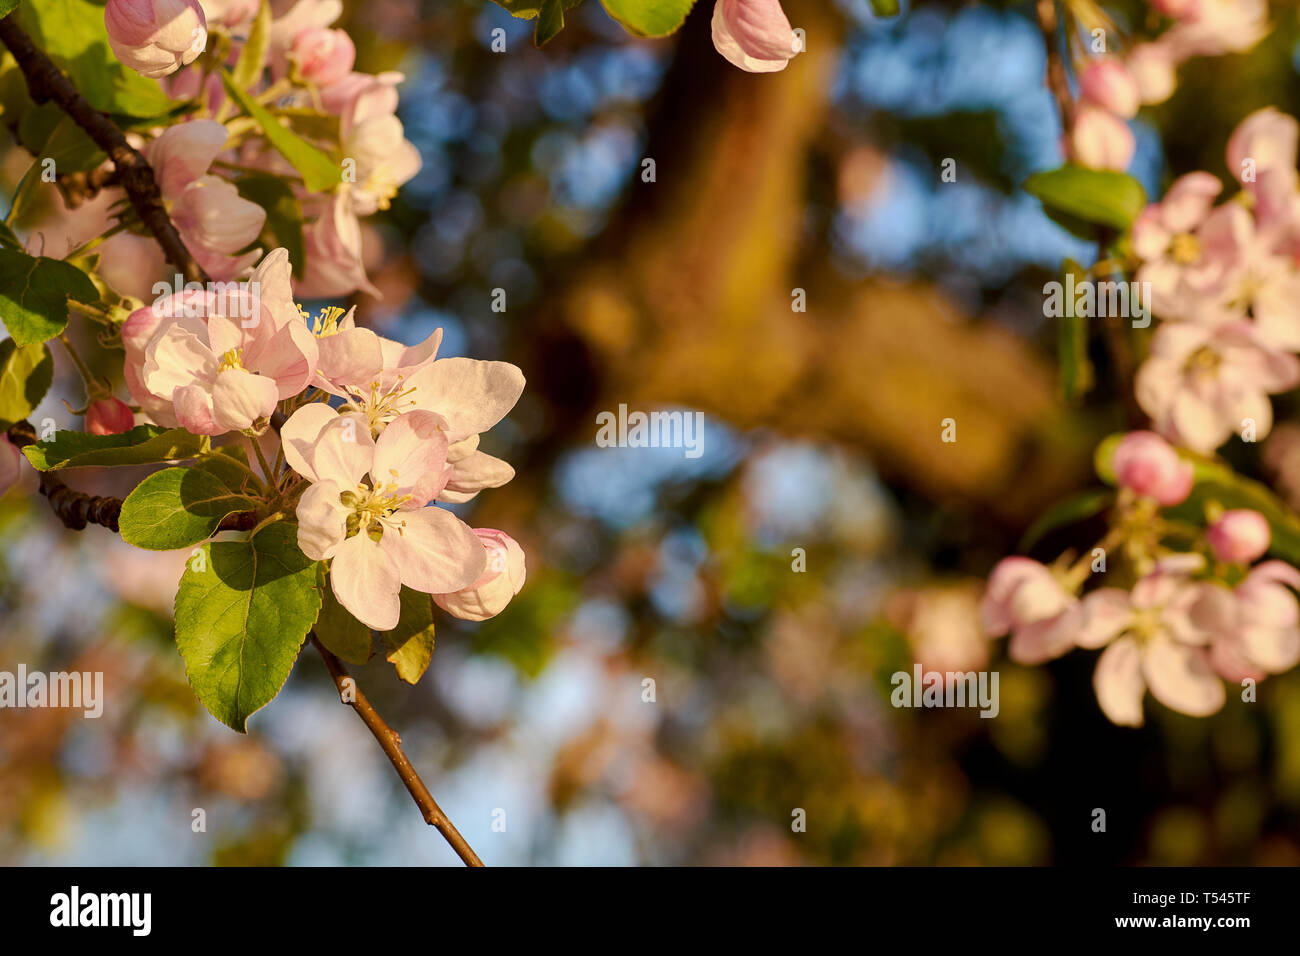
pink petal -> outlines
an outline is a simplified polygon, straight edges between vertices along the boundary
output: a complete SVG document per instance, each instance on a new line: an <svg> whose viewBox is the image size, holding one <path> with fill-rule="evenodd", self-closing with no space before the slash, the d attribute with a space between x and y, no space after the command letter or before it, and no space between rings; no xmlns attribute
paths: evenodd
<svg viewBox="0 0 1300 956"><path fill-rule="evenodd" d="M341 503L340 497L342 490L336 483L327 481L313 484L302 494L296 509L298 520L298 539L299 547L307 557L313 560L323 560L331 558L346 538L346 520L350 510Z"/></svg>
<svg viewBox="0 0 1300 956"><path fill-rule="evenodd" d="M278 398L278 392L274 380L240 368L219 371L212 392L213 414L217 424L223 426L225 430L242 430L250 428L259 419L268 419L275 411Z"/></svg>
<svg viewBox="0 0 1300 956"><path fill-rule="evenodd" d="M361 622L376 630L385 631L396 627L400 617L400 579L397 567L384 548L364 533L358 533L345 540L336 550L331 562L330 575L333 590L340 603Z"/></svg>
<svg viewBox="0 0 1300 956"><path fill-rule="evenodd" d="M1094 673L1093 684L1101 709L1112 722L1121 726L1141 726L1143 722L1142 700L1145 690L1145 685L1140 668L1141 654L1136 641L1129 636L1118 640L1106 648L1099 659Z"/></svg>
<svg viewBox="0 0 1300 956"><path fill-rule="evenodd" d="M473 360L464 358L437 359L407 379L408 386L416 389L414 396L417 407L436 412L448 420L450 442L457 442L473 434L485 432L502 419L516 403L524 387L524 377L520 369L508 363Z"/></svg>
<svg viewBox="0 0 1300 956"><path fill-rule="evenodd" d="M399 571L402 583L419 591L434 594L453 592L472 585L483 572L487 560L484 548L471 528L446 510L434 506L395 514L384 521L385 529L380 544L393 559Z"/></svg>
<svg viewBox="0 0 1300 956"><path fill-rule="evenodd" d="M428 412L416 411L403 414L386 426L376 443L371 475L375 488L392 486L392 493L399 495L411 494L419 482L431 472L441 475L445 462L447 446L445 422L441 417Z"/></svg>
<svg viewBox="0 0 1300 956"><path fill-rule="evenodd" d="M1218 711L1226 701L1222 682L1211 669L1204 653L1199 649L1180 644L1164 636L1158 636L1151 639L1142 652L1142 672L1153 695L1168 707L1192 716L1207 716Z"/></svg>
<svg viewBox="0 0 1300 956"><path fill-rule="evenodd" d="M372 467L375 446L364 415L354 414L338 415L321 429L310 455L310 463L319 480L332 480L345 489L354 489Z"/></svg>
<svg viewBox="0 0 1300 956"><path fill-rule="evenodd" d="M294 471L311 481L319 480L309 462L310 452L322 429L331 421L338 417L338 413L324 402L312 402L294 411L282 427L280 432L286 461Z"/></svg>

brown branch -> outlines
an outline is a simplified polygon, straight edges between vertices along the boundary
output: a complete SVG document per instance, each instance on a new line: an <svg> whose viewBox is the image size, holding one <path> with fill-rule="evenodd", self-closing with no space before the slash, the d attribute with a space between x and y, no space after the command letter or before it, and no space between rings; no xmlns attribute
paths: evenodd
<svg viewBox="0 0 1300 956"><path fill-rule="evenodd" d="M373 734L428 823L439 831L467 866L481 868L484 864L436 802L402 749L400 737L380 716L350 676L341 661L327 649L312 635L311 640L322 658L343 700L350 704Z"/></svg>
<svg viewBox="0 0 1300 956"><path fill-rule="evenodd" d="M1074 121L1074 105L1065 64L1058 50L1058 19L1054 0L1038 0L1036 9L1039 26L1044 38L1046 57L1046 83L1055 100L1062 125L1063 140L1066 159L1070 159L1069 133Z"/></svg>
<svg viewBox="0 0 1300 956"><path fill-rule="evenodd" d="M53 101L107 154L140 220L154 236L169 260L184 276L186 280L206 283L209 277L188 251L169 217L151 166L107 116L93 108L68 77L33 42L19 24L16 11L0 19L0 42L9 49L26 80L29 95L37 105Z"/></svg>

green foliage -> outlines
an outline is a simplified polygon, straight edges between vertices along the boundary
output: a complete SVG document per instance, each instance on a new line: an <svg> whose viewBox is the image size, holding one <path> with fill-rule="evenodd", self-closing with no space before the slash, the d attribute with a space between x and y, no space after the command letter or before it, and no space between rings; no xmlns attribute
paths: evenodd
<svg viewBox="0 0 1300 956"><path fill-rule="evenodd" d="M0 222L0 246L6 246L21 249L22 245L19 239L6 222Z"/></svg>
<svg viewBox="0 0 1300 956"><path fill-rule="evenodd" d="M42 344L19 346L11 339L0 340L0 429L6 429L18 421L25 419L44 397L53 382L53 359L48 347Z"/></svg>
<svg viewBox="0 0 1300 956"><path fill-rule="evenodd" d="M14 10L17 7L19 0L0 0L0 17L4 17Z"/></svg>
<svg viewBox="0 0 1300 956"><path fill-rule="evenodd" d="M621 24L628 32L638 36L651 37L667 36L679 29L696 0L601 0L602 5L610 16Z"/></svg>
<svg viewBox="0 0 1300 956"><path fill-rule="evenodd" d="M38 46L66 71L83 96L98 110L112 114L141 118L160 117L173 111L178 105L165 95L157 81L145 78L118 61L109 47L104 18L104 0L42 0L23 4L20 14L24 24Z"/></svg>
<svg viewBox="0 0 1300 956"><path fill-rule="evenodd" d="M46 341L58 335L66 328L68 320L67 298L88 303L98 301L99 293L89 278L73 265L56 259L29 256L17 249L0 248L0 317L18 345L31 345Z"/></svg>
<svg viewBox="0 0 1300 956"><path fill-rule="evenodd" d="M401 613L397 627L381 635L389 651L386 659L393 664L402 680L412 684L417 683L429 665L434 646L435 629L433 619L433 604L430 595L403 586L401 593Z"/></svg>
<svg viewBox="0 0 1300 956"><path fill-rule="evenodd" d="M214 542L202 546L202 558L192 558L182 576L175 606L177 643L185 663L186 675L198 698L213 716L239 732L245 732L248 717L274 698L284 684L321 607L318 567L298 550L295 524L279 522L266 526L248 541Z"/></svg>
<svg viewBox="0 0 1300 956"><path fill-rule="evenodd" d="M1111 489L1093 488L1071 497L1051 507L1036 519L1025 533L1017 547L1017 551L1026 552L1051 531L1082 521L1099 513L1112 504L1116 495Z"/></svg>
<svg viewBox="0 0 1300 956"><path fill-rule="evenodd" d="M366 664L372 652L372 635L370 629L354 617L339 603L327 581L322 586L322 606L314 628L315 635L326 648L345 661L356 664Z"/></svg>
<svg viewBox="0 0 1300 956"><path fill-rule="evenodd" d="M295 276L301 279L305 261L302 206L290 185L281 178L267 174L250 174L239 177L235 184L241 196L259 205L267 214L266 222L257 242L267 248L283 247L287 249Z"/></svg>
<svg viewBox="0 0 1300 956"><path fill-rule="evenodd" d="M247 114L257 122L272 145L302 176L304 184L311 193L330 193L341 181L340 167L322 151L307 142L281 123L270 111L256 102L246 91L233 81L229 72L222 68L220 72L226 90Z"/></svg>
<svg viewBox="0 0 1300 956"><path fill-rule="evenodd" d="M30 463L40 472L72 467L138 465L191 459L206 451L211 444L207 436L194 435L181 428L165 429L155 425L140 425L127 432L119 434L99 435L63 430L57 431L51 440L34 443L22 449Z"/></svg>
<svg viewBox="0 0 1300 956"><path fill-rule="evenodd" d="M1194 464L1194 485L1191 493L1184 503L1169 511L1172 515L1190 520L1203 519L1207 506L1214 502L1228 509L1244 508L1257 511L1267 520L1271 530L1269 553L1292 564L1300 564L1300 517L1264 484L1238 474L1229 467L1213 461L1201 461Z"/></svg>
<svg viewBox="0 0 1300 956"><path fill-rule="evenodd" d="M174 467L165 469L147 477L124 500L119 521L122 539L138 547L151 550L173 550L189 546L210 537L228 514L256 509L260 501L242 492L240 483L232 484L230 475L201 463L193 467Z"/></svg>
<svg viewBox="0 0 1300 956"><path fill-rule="evenodd" d="M262 0L248 36L232 72L232 81L242 89L251 89L261 77L265 68L270 39L271 13L268 0Z"/></svg>
<svg viewBox="0 0 1300 956"><path fill-rule="evenodd" d="M880 17L892 17L898 15L900 11L900 5L898 0L870 0L870 4L874 15Z"/></svg>
<svg viewBox="0 0 1300 956"><path fill-rule="evenodd" d="M1023 188L1040 200L1046 212L1061 225L1084 238L1096 238L1097 226L1122 231L1126 230L1148 202L1144 189L1137 180L1125 173L1092 169L1067 163L1058 169L1036 173L1026 180Z"/></svg>

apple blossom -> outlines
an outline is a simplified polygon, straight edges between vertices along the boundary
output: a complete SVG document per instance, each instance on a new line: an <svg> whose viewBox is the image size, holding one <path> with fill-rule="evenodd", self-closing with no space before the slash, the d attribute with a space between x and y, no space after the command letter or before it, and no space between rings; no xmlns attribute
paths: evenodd
<svg viewBox="0 0 1300 956"><path fill-rule="evenodd" d="M1172 95L1176 85L1176 60L1168 45L1158 41L1138 44L1128 54L1124 63L1137 88L1140 100L1143 104L1152 105L1163 103Z"/></svg>
<svg viewBox="0 0 1300 956"><path fill-rule="evenodd" d="M356 51L350 36L343 30L323 28L312 28L302 32L294 39L290 55L297 68L297 76L304 81L323 86L338 82L351 72L355 61Z"/></svg>
<svg viewBox="0 0 1300 956"><path fill-rule="evenodd" d="M1267 521L1259 512L1248 509L1233 509L1225 512L1207 529L1207 540L1216 557L1223 562L1249 564L1263 555L1268 549L1272 533Z"/></svg>
<svg viewBox="0 0 1300 956"><path fill-rule="evenodd" d="M1130 488L1138 494L1153 499L1162 506L1177 505L1187 498L1193 484L1193 467L1190 462L1182 460L1174 448L1160 436L1151 431L1136 431L1128 434L1121 440L1115 450L1111 466L1120 485Z"/></svg>
<svg viewBox="0 0 1300 956"><path fill-rule="evenodd" d="M1300 127L1295 118L1269 107L1252 113L1240 122L1229 139L1226 150L1227 167L1254 199L1254 214L1261 230L1268 234L1275 227L1288 225L1293 216L1293 202L1300 180L1296 167Z"/></svg>
<svg viewBox="0 0 1300 956"><path fill-rule="evenodd" d="M153 78L165 76L197 58L205 49L207 34L204 11L197 0L108 0L105 10L105 23L110 47L119 60L142 75Z"/></svg>
<svg viewBox="0 0 1300 956"><path fill-rule="evenodd" d="M1073 646L1080 621L1078 600L1065 589L1057 575L1040 563L1024 557L1012 556L1000 561L990 576L980 610L981 626L986 635L993 637L1010 632L1011 638L1008 650L1012 659L1025 664L1041 663L1061 655Z"/></svg>
<svg viewBox="0 0 1300 956"><path fill-rule="evenodd" d="M1209 255L1197 231L1211 213L1213 201L1222 189L1222 183L1215 177L1205 172L1192 172L1176 179L1161 201L1147 206L1134 222L1132 236L1134 252L1144 261L1136 277L1139 282L1150 283L1153 310L1164 318L1176 319L1191 315L1207 292L1222 282L1227 263L1221 254Z"/></svg>
<svg viewBox="0 0 1300 956"><path fill-rule="evenodd" d="M367 278L363 260L361 229L347 189L339 189L334 196L323 203L313 203L319 210L319 215L304 227L305 265L304 274L297 287L299 296L306 299L335 298L361 291L377 297L381 293Z"/></svg>
<svg viewBox="0 0 1300 956"><path fill-rule="evenodd" d="M732 64L748 72L773 72L783 70L790 59L801 52L799 38L794 32L778 0L716 0L711 25L713 42L717 51Z"/></svg>
<svg viewBox="0 0 1300 956"><path fill-rule="evenodd" d="M1147 689L1167 707L1195 716L1207 716L1222 708L1225 698L1223 685L1210 668L1207 649L1232 618L1233 600L1223 587L1197 582L1160 566L1137 582L1131 593L1119 588L1100 588L1082 600L1082 625L1075 634L1079 646L1087 648L1105 647L1094 672L1094 687L1101 709L1113 723L1132 727L1143 724L1142 697Z"/></svg>
<svg viewBox="0 0 1300 956"><path fill-rule="evenodd" d="M433 601L444 610L462 620L481 621L499 614L523 586L525 579L525 556L523 550L509 535L494 529L473 529L487 553L485 570L473 584L456 592L433 595Z"/></svg>
<svg viewBox="0 0 1300 956"><path fill-rule="evenodd" d="M1214 56L1232 52L1242 52L1254 46L1267 32L1268 0L1197 0L1194 9L1188 11L1162 38L1180 60L1195 56Z"/></svg>
<svg viewBox="0 0 1300 956"><path fill-rule="evenodd" d="M1300 361L1293 355L1274 350L1262 342L1248 322L1235 321L1213 326L1182 323L1161 325L1152 340L1150 356L1138 372L1135 385L1139 405L1152 417L1156 430L1173 441L1206 455L1220 446L1236 431L1253 422L1255 438L1265 437L1272 426L1272 409L1267 395L1288 390L1300 383Z"/></svg>
<svg viewBox="0 0 1300 956"><path fill-rule="evenodd" d="M1100 169L1126 170L1131 162L1136 148L1136 142L1132 132L1124 121L1106 109L1084 103L1078 110L1070 134L1071 151L1077 161L1083 165Z"/></svg>
<svg viewBox="0 0 1300 956"><path fill-rule="evenodd" d="M1294 591L1300 590L1300 571L1281 561L1273 560L1257 565L1235 589L1237 616L1229 635L1230 641L1250 666L1268 673L1280 673L1300 663L1300 608Z"/></svg>
<svg viewBox="0 0 1300 956"><path fill-rule="evenodd" d="M1123 62L1114 58L1097 58L1090 61L1079 73L1079 83L1081 95L1085 101L1100 107L1122 118L1131 118L1137 113L1140 102L1138 86Z"/></svg>
<svg viewBox="0 0 1300 956"><path fill-rule="evenodd" d="M128 405L113 396L92 402L86 412L85 426L88 433L97 435L116 434L127 432L135 425L134 414Z"/></svg>
<svg viewBox="0 0 1300 956"><path fill-rule="evenodd" d="M395 628L400 614L400 587L405 586L431 594L448 594L471 586L482 577L487 564L487 551L475 532L448 511L426 506L441 487L447 446L444 422L430 412L409 412L389 424L377 440L372 439L364 417L354 414L337 415L321 405L332 416L293 466L312 483L297 504L299 546L310 559L331 561L330 582L337 598L358 620L379 631Z"/></svg>

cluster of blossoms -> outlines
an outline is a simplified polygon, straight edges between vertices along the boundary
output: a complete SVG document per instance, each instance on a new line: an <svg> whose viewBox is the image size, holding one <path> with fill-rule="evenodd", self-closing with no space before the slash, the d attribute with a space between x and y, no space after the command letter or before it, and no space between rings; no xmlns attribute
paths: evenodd
<svg viewBox="0 0 1300 956"><path fill-rule="evenodd" d="M1222 679L1238 682L1285 671L1300 661L1300 603L1289 588L1300 588L1300 571L1277 559L1251 565L1265 554L1270 544L1270 526L1260 513L1245 509L1219 511L1205 530L1163 517L1159 509L1183 503L1193 487L1192 464L1155 432L1140 431L1127 434L1117 445L1111 464L1120 490L1111 529L1099 548L1120 551L1133 571L1133 588L1100 587L1081 597L1079 592L1096 567L1095 551L1071 565L1063 560L1050 567L1024 557L1007 557L993 570L981 608L981 624L990 637L1010 633L1009 656L1022 664L1040 664L1075 648L1104 649L1097 663L1093 684L1102 710L1116 724L1137 726L1143 723L1142 699L1147 689L1164 705L1189 715L1206 716L1220 710L1226 698Z"/></svg>
<svg viewBox="0 0 1300 956"><path fill-rule="evenodd" d="M1194 57L1213 56L1249 50L1268 32L1268 6L1266 0L1151 0L1151 7L1170 22L1168 27L1151 41L1138 43L1122 54L1100 54L1089 59L1078 71L1080 101L1069 132L1070 154L1081 164L1096 168L1126 170L1134 157L1135 138L1128 124L1141 106L1163 103L1175 90L1177 65Z"/></svg>
<svg viewBox="0 0 1300 956"><path fill-rule="evenodd" d="M520 369L506 363L437 357L442 331L409 348L356 325L353 312L328 306L311 321L294 300L288 252L277 248L258 264L249 281L217 293L195 289L173 294L132 313L122 327L126 382L134 400L153 422L213 437L236 431L258 440L277 411L290 413L280 431L283 459L293 472L276 476L283 501L296 502L299 547L312 560L330 561L330 582L337 600L361 622L380 631L397 626L402 586L429 593L449 614L479 621L500 612L524 583L524 553L508 535L493 529L472 529L435 501L465 503L483 489L504 485L515 475L509 464L478 449L480 435L506 416L524 389Z"/></svg>
<svg viewBox="0 0 1300 956"><path fill-rule="evenodd" d="M104 15L111 47L121 61L146 77L159 78L169 96L195 100L198 109L142 146L157 171L163 199L188 249L214 280L243 278L262 250L244 251L263 233L266 210L241 196L235 185L213 167L293 177L294 169L259 134L225 125L238 108L229 100L216 68L236 65L260 8L259 0L109 0ZM283 115L316 113L338 127L338 139L314 140L326 153L341 157L339 184L327 194L311 193L299 183L294 187L302 206L305 257L298 293L305 298L339 297L359 290L376 294L363 265L360 219L388 206L400 186L418 173L422 161L395 114L401 73L367 74L354 71L355 46L344 30L330 28L342 13L342 0L272 0L265 71L247 92ZM100 249L101 275L119 292L145 298L139 290L163 270L159 252L129 233L109 238ZM141 255L152 256L153 274L140 266Z"/></svg>

